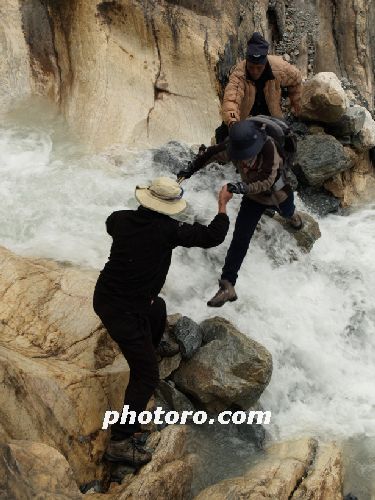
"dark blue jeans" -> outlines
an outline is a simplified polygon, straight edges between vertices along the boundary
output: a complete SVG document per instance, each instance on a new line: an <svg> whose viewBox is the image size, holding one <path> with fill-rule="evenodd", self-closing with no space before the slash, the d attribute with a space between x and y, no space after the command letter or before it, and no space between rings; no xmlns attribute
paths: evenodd
<svg viewBox="0 0 375 500"><path fill-rule="evenodd" d="M238 275L239 270L246 255L252 237L259 221L262 215L268 207L277 211L284 217L289 218L294 214L295 209L293 192L291 192L286 200L277 207L262 204L252 200L244 196L242 200L239 212L236 220L235 227L231 243L229 247L222 272L221 279L227 280L235 285Z"/></svg>

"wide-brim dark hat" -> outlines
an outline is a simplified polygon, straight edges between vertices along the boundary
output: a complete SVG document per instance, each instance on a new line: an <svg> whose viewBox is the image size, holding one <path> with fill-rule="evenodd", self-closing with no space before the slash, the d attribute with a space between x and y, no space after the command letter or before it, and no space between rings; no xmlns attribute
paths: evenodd
<svg viewBox="0 0 375 500"><path fill-rule="evenodd" d="M232 125L229 131L229 138L228 153L231 160L243 160L253 158L261 151L267 139L266 133L253 123L248 120L243 120Z"/></svg>

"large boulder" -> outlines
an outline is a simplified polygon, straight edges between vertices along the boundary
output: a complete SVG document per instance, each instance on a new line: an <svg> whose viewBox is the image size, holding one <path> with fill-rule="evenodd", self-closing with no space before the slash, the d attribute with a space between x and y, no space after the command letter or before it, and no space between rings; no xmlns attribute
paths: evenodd
<svg viewBox="0 0 375 500"><path fill-rule="evenodd" d="M335 123L342 117L348 108L349 102L345 92L342 87L339 79L334 73L328 72L317 73L311 80L305 82L303 92L301 106L302 106L301 117L307 120L318 121L329 123Z"/></svg>
<svg viewBox="0 0 375 500"><path fill-rule="evenodd" d="M216 317L205 321L200 325L203 336L203 345L191 359L182 362L178 370L174 373L173 378L178 388L183 392L192 396L204 407L209 411L216 412L221 411L235 404L242 408L247 409L256 402L268 384L272 373L272 356L262 345L246 336L234 328L231 323L222 318Z"/></svg>
<svg viewBox="0 0 375 500"><path fill-rule="evenodd" d="M33 498L43 499L54 498L64 500L78 500L83 498L74 479L73 473L66 459L55 449L42 443L37 443L23 440L0 444L0 499L9 499L27 500Z"/></svg>
<svg viewBox="0 0 375 500"><path fill-rule="evenodd" d="M40 442L58 449L68 461L79 485L100 479L103 475L103 466L101 460L109 434L101 430L103 417L108 408L120 409L129 374L129 369L123 357L109 337L92 309L92 294L98 273L90 271L84 271L47 260L33 260L19 257L4 249L0 248L0 377L2 384L0 395L1 440L24 439Z"/></svg>
<svg viewBox="0 0 375 500"><path fill-rule="evenodd" d="M342 500L342 464L341 453L334 444L327 446L318 447L318 443L313 439L300 439L276 444L267 449L264 458L251 468L242 476L225 480L205 489L197 496L195 500L229 500L235 498L245 498L249 500L258 500L262 498L271 498L281 500L317 500L321 499Z"/></svg>
<svg viewBox="0 0 375 500"><path fill-rule="evenodd" d="M302 173L303 181L311 186L322 186L325 181L340 172L350 169L354 164L354 158L350 151L344 148L340 142L334 137L330 135L321 134L317 135L310 135L299 141L295 162L298 176L298 168Z"/></svg>

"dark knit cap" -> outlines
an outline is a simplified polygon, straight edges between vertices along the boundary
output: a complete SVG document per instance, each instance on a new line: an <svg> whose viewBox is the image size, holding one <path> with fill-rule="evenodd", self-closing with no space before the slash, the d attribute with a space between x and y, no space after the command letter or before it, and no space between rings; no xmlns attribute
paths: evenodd
<svg viewBox="0 0 375 500"><path fill-rule="evenodd" d="M247 47L246 59L253 63L258 64L266 64L267 60L267 56L269 47L269 43L265 40L261 34L256 31L252 36L248 42Z"/></svg>

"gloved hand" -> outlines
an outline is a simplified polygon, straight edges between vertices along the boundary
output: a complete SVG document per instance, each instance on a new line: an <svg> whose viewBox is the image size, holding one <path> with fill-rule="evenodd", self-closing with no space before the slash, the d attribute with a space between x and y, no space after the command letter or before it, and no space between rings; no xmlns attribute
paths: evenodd
<svg viewBox="0 0 375 500"><path fill-rule="evenodd" d="M193 162L189 161L187 167L187 168L182 170L177 173L177 178L183 178L188 179L195 173L194 166Z"/></svg>
<svg viewBox="0 0 375 500"><path fill-rule="evenodd" d="M234 194L246 194L248 191L248 187L246 183L244 182L238 182L236 183L228 183L227 186L227 190L230 192Z"/></svg>

